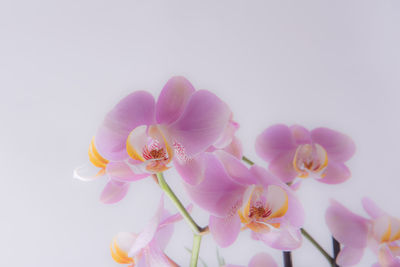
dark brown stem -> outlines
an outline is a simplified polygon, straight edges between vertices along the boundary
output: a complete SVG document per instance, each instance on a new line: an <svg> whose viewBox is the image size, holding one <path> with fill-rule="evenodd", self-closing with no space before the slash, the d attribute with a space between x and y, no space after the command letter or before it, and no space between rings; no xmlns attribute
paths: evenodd
<svg viewBox="0 0 400 267"><path fill-rule="evenodd" d="M284 267L291 267L293 266L292 261L291 252L289 251L283 251L283 255Z"/></svg>
<svg viewBox="0 0 400 267"><path fill-rule="evenodd" d="M339 253L341 249L340 243L333 237L332 236L333 252L333 258L335 262L334 266L337 267L338 267L340 266L336 264L336 260Z"/></svg>

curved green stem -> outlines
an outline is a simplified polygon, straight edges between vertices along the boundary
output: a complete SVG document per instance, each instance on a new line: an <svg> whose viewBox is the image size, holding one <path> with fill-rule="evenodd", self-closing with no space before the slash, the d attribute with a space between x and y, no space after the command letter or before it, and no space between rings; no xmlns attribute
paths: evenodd
<svg viewBox="0 0 400 267"><path fill-rule="evenodd" d="M193 242L192 253L191 258L190 267L197 267L197 263L198 261L200 248L202 236L197 234L194 234Z"/></svg>
<svg viewBox="0 0 400 267"><path fill-rule="evenodd" d="M301 228L301 232L305 238L307 238L321 253L329 262L332 265L330 266L335 266L335 261L322 247L307 231L303 228Z"/></svg>
<svg viewBox="0 0 400 267"><path fill-rule="evenodd" d="M197 224L190 215L186 209L166 182L164 178L163 173L157 173L157 177L159 185L161 188L172 201L175 205L178 210L185 220L189 225L194 233L197 234L201 234L205 232L209 228L202 228L199 226Z"/></svg>

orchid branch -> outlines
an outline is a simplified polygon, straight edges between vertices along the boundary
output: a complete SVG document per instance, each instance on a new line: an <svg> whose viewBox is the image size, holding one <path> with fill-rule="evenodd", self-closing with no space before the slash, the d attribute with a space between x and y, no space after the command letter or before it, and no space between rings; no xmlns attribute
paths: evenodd
<svg viewBox="0 0 400 267"><path fill-rule="evenodd" d="M340 243L332 236L333 252L333 258L336 263L336 261L337 257L341 249ZM335 262L335 267L339 267Z"/></svg>
<svg viewBox="0 0 400 267"><path fill-rule="evenodd" d="M284 251L283 254L284 266L287 267L291 267L293 266L292 262L292 258L291 253L290 251Z"/></svg>
<svg viewBox="0 0 400 267"><path fill-rule="evenodd" d="M201 243L202 235L194 234L193 241L193 246L191 258L190 267L196 267L197 265L198 260L199 256L200 247Z"/></svg>
<svg viewBox="0 0 400 267"><path fill-rule="evenodd" d="M190 215L186 209L164 179L163 173L158 173L156 174L158 181L160 187L173 202L180 213L189 225L194 233L192 253L190 267L196 267L197 265L200 247L202 235L208 233L208 226L203 228L198 225L197 224Z"/></svg>
<svg viewBox="0 0 400 267"><path fill-rule="evenodd" d="M197 224L190 215L186 209L164 179L163 173L156 173L157 177L160 188L162 189L171 200L174 204L180 213L189 225L194 233L198 235L202 235L208 232L208 227L203 228L198 225Z"/></svg>
<svg viewBox="0 0 400 267"><path fill-rule="evenodd" d="M335 261L322 247L307 231L303 228L300 229L304 237L308 239L321 253L330 263L332 267L336 266L335 265Z"/></svg>
<svg viewBox="0 0 400 267"><path fill-rule="evenodd" d="M208 266L204 260L200 257L199 256L198 261L202 263L203 267L208 267ZM184 248L190 253L192 253L192 249L190 249L186 247Z"/></svg>
<svg viewBox="0 0 400 267"><path fill-rule="evenodd" d="M242 156L242 160L248 164L250 165L254 165L255 163L245 156Z"/></svg>

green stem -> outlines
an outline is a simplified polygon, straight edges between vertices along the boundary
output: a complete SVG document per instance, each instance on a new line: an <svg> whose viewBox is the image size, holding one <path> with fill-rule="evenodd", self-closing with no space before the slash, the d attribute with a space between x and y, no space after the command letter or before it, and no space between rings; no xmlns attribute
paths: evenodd
<svg viewBox="0 0 400 267"><path fill-rule="evenodd" d="M254 165L255 163L246 157L244 155L242 158L243 161L250 165Z"/></svg>
<svg viewBox="0 0 400 267"><path fill-rule="evenodd" d="M191 258L190 267L197 267L197 264L199 256L200 247L202 236L197 234L194 234L193 243L192 253Z"/></svg>
<svg viewBox="0 0 400 267"><path fill-rule="evenodd" d="M321 253L329 262L332 265L330 266L335 266L335 261L321 246L304 228L301 228L301 232L305 238L307 238Z"/></svg>
<svg viewBox="0 0 400 267"><path fill-rule="evenodd" d="M197 225L186 209L182 204L175 194L166 182L164 178L163 173L157 173L157 177L159 185L161 188L172 201L173 202L180 213L189 225L195 234L199 234L203 233L205 229L204 229Z"/></svg>

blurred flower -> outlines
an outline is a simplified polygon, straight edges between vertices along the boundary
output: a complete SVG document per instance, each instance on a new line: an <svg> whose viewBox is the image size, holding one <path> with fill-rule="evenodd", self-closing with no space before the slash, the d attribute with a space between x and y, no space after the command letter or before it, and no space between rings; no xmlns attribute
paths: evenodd
<svg viewBox="0 0 400 267"><path fill-rule="evenodd" d="M177 214L170 216L168 212L164 210L162 197L157 211L155 215L142 232L137 234L133 233L125 232L118 233L116 237L113 240L111 246L111 255L116 262L122 264L131 264L128 266L145 267L156 267L179 266L169 258L163 251L172 235L173 231L173 223L182 219L182 217ZM192 207L188 207L189 211Z"/></svg>
<svg viewBox="0 0 400 267"><path fill-rule="evenodd" d="M185 184L188 194L194 202L211 213L209 224L210 231L218 244L223 247L231 245L236 239L241 229L251 229L253 239L262 241L271 247L283 250L293 250L301 245L301 235L298 229L303 225L304 215L303 208L291 189L264 169L255 165L248 169L241 161L225 151L219 150L212 153L206 152L202 154L199 172L202 176L199 183L195 185Z"/></svg>
<svg viewBox="0 0 400 267"><path fill-rule="evenodd" d="M255 255L254 255L247 266L250 267L278 267L277 263L274 260L269 254L265 253L259 253ZM241 265L236 265L228 264L221 267L245 267Z"/></svg>
<svg viewBox="0 0 400 267"><path fill-rule="evenodd" d="M144 178L154 173L161 172L170 168L169 164L174 157L183 165L192 158L214 145L218 146L231 144L236 125L231 119L232 114L226 104L209 91L203 90L196 91L188 80L182 77L173 77L167 83L161 92L157 102L150 93L143 91L134 92L123 99L108 113L91 144L89 150L89 158L92 164L88 164L75 170L74 176L82 180L93 180L105 174L111 179L101 195L101 200L106 203L113 203L118 201L126 195L129 186L127 183Z"/></svg>
<svg viewBox="0 0 400 267"><path fill-rule="evenodd" d="M265 130L257 137L256 144L256 151L259 156L269 163L269 170L286 183L292 182L296 177L303 178L312 177L323 183L334 184L340 183L350 178L350 171L344 163L351 158L355 151L355 146L352 140L348 136L327 128L316 128L310 132L302 126L295 125L290 127L280 124L269 127Z"/></svg>
<svg viewBox="0 0 400 267"><path fill-rule="evenodd" d="M332 234L343 246L337 258L337 263L341 266L351 266L357 264L360 260L363 254L364 249L368 246L373 252L377 254L379 263L373 266L392 267L400 267L400 220L389 215L378 207L369 198L363 198L363 204L364 208L371 218L367 219L353 213L339 203L332 200L330 206L326 212L326 222Z"/></svg>

